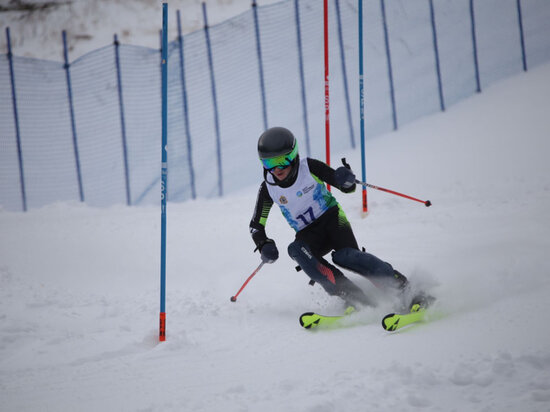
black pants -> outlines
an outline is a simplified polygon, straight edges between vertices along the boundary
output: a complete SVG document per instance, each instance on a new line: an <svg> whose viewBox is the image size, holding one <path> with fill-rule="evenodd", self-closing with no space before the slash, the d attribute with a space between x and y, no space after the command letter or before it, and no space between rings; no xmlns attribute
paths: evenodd
<svg viewBox="0 0 550 412"><path fill-rule="evenodd" d="M337 267L329 263L324 257L328 253L334 249L333 262L366 277L377 285L395 287L401 285L395 278L392 266L373 255L360 251L350 224L345 215L337 206L328 211L316 221L297 233L295 240L289 245L288 250L290 257L296 261L311 279L318 283L331 295L340 296L352 304L371 305L367 298L361 290L348 279L344 275Z"/></svg>
<svg viewBox="0 0 550 412"><path fill-rule="evenodd" d="M358 249L358 245L350 224L343 212L336 205L323 214L319 219L296 234L296 240L300 241L306 244L314 255L320 259L329 252L333 250L337 251L346 247Z"/></svg>
<svg viewBox="0 0 550 412"><path fill-rule="evenodd" d="M313 223L297 233L295 241L289 245L288 252L291 258L295 260L310 278L321 285L330 295L340 296L350 304L370 305L367 298L361 290L348 279L344 275L341 271L322 257L333 250L340 250L348 248L358 249L357 242L350 225L345 216L337 206L329 210Z"/></svg>

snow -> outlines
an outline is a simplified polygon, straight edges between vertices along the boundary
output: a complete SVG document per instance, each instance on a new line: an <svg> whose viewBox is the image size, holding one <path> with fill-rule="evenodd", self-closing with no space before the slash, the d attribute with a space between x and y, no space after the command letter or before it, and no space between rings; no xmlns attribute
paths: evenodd
<svg viewBox="0 0 550 412"><path fill-rule="evenodd" d="M77 204L58 204L25 213L0 212L0 394L5 410L192 410L196 411L237 410L426 410L547 411L550 406L550 334L543 315L549 312L550 266L547 259L550 197L548 121L549 64L501 83L443 113L432 116L368 143L368 177L373 183L431 200L433 207L369 190L370 215L362 219L359 195L336 194L348 214L360 243L439 297L433 321L391 335L381 329L380 318L391 309L385 302L375 309L358 312L349 328L310 332L299 328L298 315L306 310L337 314L344 309L340 301L307 284L306 275L294 272L293 263L284 252L293 235L278 211L272 210L267 232L276 239L282 255L277 263L262 268L233 304L229 299L259 263L247 231L257 187L246 187L236 196L168 205L167 341L158 344L160 211L156 207L96 209ZM374 296L374 288L353 274L349 275ZM342 153L358 168L358 152Z"/></svg>
<svg viewBox="0 0 550 412"><path fill-rule="evenodd" d="M170 11L168 24L170 40L177 38L177 23L175 10L180 10L182 30L183 34L204 28L202 3L206 4L208 23L211 26L249 10L253 0L68 0L26 0L22 2L42 6L47 3L52 6L37 9L32 12L25 10L14 10L10 2L0 5L6 7L11 6L12 11L0 13L0 25L2 32L0 39L0 49L4 53L6 49L6 40L4 34L4 27L10 27L13 53L20 56L33 57L58 61L63 61L62 30L66 30L70 61L74 60L86 53L113 43L113 34L117 34L121 43L160 49L160 31L162 22L162 3L167 2ZM281 0L256 0L257 6L264 6Z"/></svg>
<svg viewBox="0 0 550 412"><path fill-rule="evenodd" d="M263 266L233 304L229 300L260 262L247 230L257 191L257 185L220 199L201 199L168 206L167 297L167 342L158 343L160 240L160 208L117 206L101 209L78 204L56 204L22 214L0 210L0 398L3 411L348 411L509 411L542 412L550 410L550 332L545 315L550 312L550 236L550 168L549 161L550 68L548 63L496 84L441 113L430 116L367 142L367 179L370 183L432 201L433 207L369 189L369 216L362 218L360 193L345 195L335 190L361 244L439 298L429 321L392 334L381 329L380 320L392 308L368 282L353 274L348 275L381 303L376 309L365 309L352 316L346 328L312 331L301 329L297 317L304 311L338 314L345 308L337 298L328 297L316 284L313 288L285 252L294 235L277 209L272 209L267 229L278 245L282 256L275 264ZM360 151L333 153L333 160L345 156L357 173L360 169ZM258 185L262 177L258 162Z"/></svg>

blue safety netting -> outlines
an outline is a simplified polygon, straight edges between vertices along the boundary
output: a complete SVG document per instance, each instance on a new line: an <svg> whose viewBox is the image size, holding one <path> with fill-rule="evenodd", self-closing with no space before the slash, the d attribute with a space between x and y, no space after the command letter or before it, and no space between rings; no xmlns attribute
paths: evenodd
<svg viewBox="0 0 550 412"><path fill-rule="evenodd" d="M55 202L81 201L97 207L121 203L135 205L152 204L160 202L161 82L160 50L115 43L87 54L65 67L65 63L0 54L0 206L11 211L38 207ZM266 127L285 126L296 134L302 154L324 159L325 119L323 29L323 2L316 0L289 0L253 9L223 23L171 40L168 47L168 200L175 201L222 195L259 181L261 174L256 152L257 138ZM524 70L523 57L528 68L550 61L550 3L546 0L364 0L363 10L366 137L371 137L447 107L504 78ZM331 150L340 151L359 145L358 34L358 0L330 0L329 5L330 104ZM72 85L72 117L67 78ZM386 17L387 41L385 37L383 11ZM436 51L439 58L439 80L436 64Z"/></svg>

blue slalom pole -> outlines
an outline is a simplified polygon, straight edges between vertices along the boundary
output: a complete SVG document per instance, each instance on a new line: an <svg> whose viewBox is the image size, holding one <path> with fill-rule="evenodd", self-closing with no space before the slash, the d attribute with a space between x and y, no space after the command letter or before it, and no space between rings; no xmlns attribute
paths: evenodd
<svg viewBox="0 0 550 412"><path fill-rule="evenodd" d="M167 194L167 75L168 57L167 50L168 44L167 40L168 30L167 16L168 12L168 4L163 2L162 7L163 12L162 19L162 118L162 144L161 151L162 155L161 170L161 264L160 295L160 318L159 341L166 341L166 318L165 299L166 295L165 291L166 287L166 216Z"/></svg>
<svg viewBox="0 0 550 412"><path fill-rule="evenodd" d="M358 39L359 47L359 92L360 114L360 138L361 152L362 174L362 181L366 181L365 151L365 136L364 113L364 78L363 55L363 0L358 0L358 23L359 41ZM362 195L363 213L368 213L367 194L365 185L362 188Z"/></svg>

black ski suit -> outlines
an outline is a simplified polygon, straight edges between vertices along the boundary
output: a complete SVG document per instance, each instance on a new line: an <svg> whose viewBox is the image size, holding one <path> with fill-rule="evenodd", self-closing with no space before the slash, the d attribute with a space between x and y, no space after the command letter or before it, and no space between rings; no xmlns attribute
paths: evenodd
<svg viewBox="0 0 550 412"><path fill-rule="evenodd" d="M336 200L325 188L323 181L346 193L355 192L355 185L346 190L338 186L335 177L335 170L319 160L308 158L294 166L305 168L298 172L295 179L281 187L271 188L272 193L277 193L279 205L285 217L296 231L295 239L288 247L288 253L312 280L318 283L331 295L340 296L350 304L371 305L364 293L355 285L336 267L323 258L332 251L332 259L334 263L366 277L379 286L403 287L407 278L392 269L391 265L370 254L360 251L350 224L343 210ZM254 214L250 223L250 230L254 242L260 250L268 238L266 234L265 227L269 213L274 202L268 184L274 182L274 177L266 174L266 181L261 184L256 203ZM314 213L311 206L295 220L287 208L292 206L292 202L303 202L305 190L319 192L311 197L310 203L322 203L321 210ZM305 208L310 204L306 202L301 208ZM305 173L309 169L310 177ZM314 189L310 184L313 180ZM319 217L314 215L320 213Z"/></svg>

